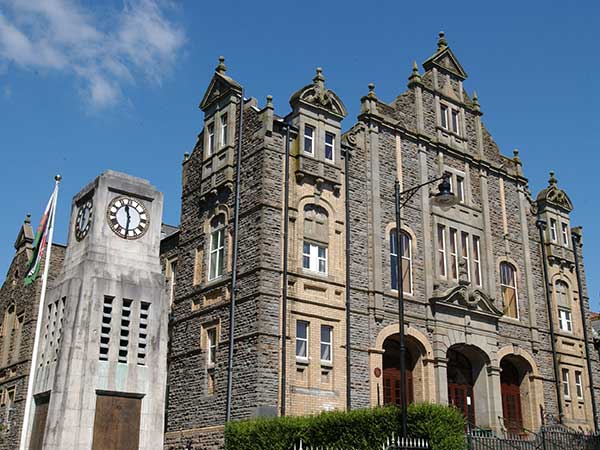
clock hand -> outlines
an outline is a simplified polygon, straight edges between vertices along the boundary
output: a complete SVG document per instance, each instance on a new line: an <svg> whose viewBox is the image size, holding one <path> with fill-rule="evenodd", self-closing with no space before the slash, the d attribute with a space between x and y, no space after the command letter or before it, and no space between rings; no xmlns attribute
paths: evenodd
<svg viewBox="0 0 600 450"><path fill-rule="evenodd" d="M125 230L125 234L126 236L129 230L129 226L131 218L129 211L129 207L127 204L125 207L125 210L127 217Z"/></svg>

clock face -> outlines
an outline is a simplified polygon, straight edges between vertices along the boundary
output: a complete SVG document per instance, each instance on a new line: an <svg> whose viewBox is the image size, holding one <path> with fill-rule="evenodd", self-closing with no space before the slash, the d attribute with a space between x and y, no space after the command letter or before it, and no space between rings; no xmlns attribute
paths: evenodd
<svg viewBox="0 0 600 450"><path fill-rule="evenodd" d="M137 239L144 235L147 230L149 222L148 212L141 202L132 198L123 196L113 199L109 205L107 212L108 221L111 228L117 235L125 239Z"/></svg>
<svg viewBox="0 0 600 450"><path fill-rule="evenodd" d="M93 217L93 203L91 199L89 199L80 206L78 210L75 226L75 236L78 242L84 239L88 233L91 226L92 221Z"/></svg>

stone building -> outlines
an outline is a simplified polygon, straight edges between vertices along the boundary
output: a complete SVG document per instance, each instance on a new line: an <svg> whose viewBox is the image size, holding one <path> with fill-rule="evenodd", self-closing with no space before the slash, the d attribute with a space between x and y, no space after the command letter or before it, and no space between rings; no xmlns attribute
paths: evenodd
<svg viewBox="0 0 600 450"><path fill-rule="evenodd" d="M346 386L350 383L352 409L394 403L399 401L397 263L403 267L409 376L407 382L409 401L447 403L457 406L473 424L498 430L538 429L544 417L562 415L562 423L581 430L594 428L582 317L590 314L581 253L581 229L572 227L569 217L574 205L551 174L548 188L532 198L517 150L511 158L503 155L484 125L478 95L469 95L463 85L468 76L441 33L436 52L424 62L422 71L414 64L406 91L389 103L379 99L372 84L361 100L361 113L345 134L341 125L348 112L340 98L326 87L322 70L290 99L291 111L276 115L270 97L262 108L255 99L244 99L242 86L228 75L222 58L201 102L205 122L192 152L184 158L181 223L179 229L170 231L163 258L173 295L165 447L190 443L201 448L219 445L226 413L231 298L235 294L231 413L233 419L282 414L305 414L347 407ZM401 248L395 246L394 182L407 189L447 174L460 204L445 210L429 202L435 186L421 188L402 211ZM241 129L240 192L236 288L232 293L237 149ZM596 398L600 398L598 357L590 353L596 375ZM346 333L350 330L350 381L347 375ZM289 169L286 173L286 140L290 144ZM287 256L283 240L288 216ZM284 278L287 282L285 305L282 299ZM544 237L545 262L539 236ZM577 282L576 262L583 282ZM543 281L546 263L549 283Z"/></svg>
<svg viewBox="0 0 600 450"><path fill-rule="evenodd" d="M31 360L38 310L41 286L41 277L32 284L25 286L23 281L32 252L34 233L28 215L18 233L14 246L16 251L3 285L0 289L0 317L2 321L0 332L0 422L2 427L0 433L0 450L12 450L17 448L21 432ZM66 246L53 243L48 279L53 280L61 268Z"/></svg>

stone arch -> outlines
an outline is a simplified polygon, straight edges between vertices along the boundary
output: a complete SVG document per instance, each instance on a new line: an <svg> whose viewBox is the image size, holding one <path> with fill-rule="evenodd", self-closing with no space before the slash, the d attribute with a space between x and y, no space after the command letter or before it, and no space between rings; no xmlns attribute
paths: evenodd
<svg viewBox="0 0 600 450"><path fill-rule="evenodd" d="M433 359L433 348L426 335L414 327L408 326L405 330L405 342L414 359L413 378L414 402L436 402L434 368L432 363ZM383 405L383 367L384 345L386 340L398 338L399 330L398 323L385 326L376 337L375 346L369 350L370 358L371 402L372 406ZM380 373L377 377L378 368Z"/></svg>
<svg viewBox="0 0 600 450"><path fill-rule="evenodd" d="M522 427L529 430L537 430L541 425L541 421L539 413L541 407L545 407L544 401L543 390L542 376L534 359L527 351L511 344L501 348L498 352L498 359L502 371L503 361L508 361L518 370L522 423ZM504 423L505 428L509 428L514 424L508 423ZM504 408L503 404L503 414L505 414Z"/></svg>

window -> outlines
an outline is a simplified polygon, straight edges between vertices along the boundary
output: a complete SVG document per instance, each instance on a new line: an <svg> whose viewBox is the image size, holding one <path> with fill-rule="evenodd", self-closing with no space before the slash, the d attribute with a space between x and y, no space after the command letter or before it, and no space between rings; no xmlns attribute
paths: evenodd
<svg viewBox="0 0 600 450"><path fill-rule="evenodd" d="M478 286L482 286L481 258L480 239L478 236L473 236L473 260L474 270L475 284Z"/></svg>
<svg viewBox="0 0 600 450"><path fill-rule="evenodd" d="M561 228L563 245L567 247L569 246L569 234L568 225L565 223L561 223Z"/></svg>
<svg viewBox="0 0 600 450"><path fill-rule="evenodd" d="M220 121L221 131L220 135L220 139L221 147L228 145L228 117L226 113L222 115L221 114Z"/></svg>
<svg viewBox="0 0 600 450"><path fill-rule="evenodd" d="M303 268L308 270L325 274L327 273L327 249L325 246L304 242L303 247Z"/></svg>
<svg viewBox="0 0 600 450"><path fill-rule="evenodd" d="M215 149L215 142L214 127L214 123L210 123L207 127L208 137L208 144L207 153L209 156L213 154Z"/></svg>
<svg viewBox="0 0 600 450"><path fill-rule="evenodd" d="M211 222L210 248L209 269L209 281L217 278L223 276L224 266L224 215L217 215Z"/></svg>
<svg viewBox="0 0 600 450"><path fill-rule="evenodd" d="M552 242L557 242L557 223L555 219L550 219L550 235Z"/></svg>
<svg viewBox="0 0 600 450"><path fill-rule="evenodd" d="M446 245L445 232L446 228L444 225L438 224L438 231L437 235L438 241L438 269L440 277L447 277L446 252Z"/></svg>
<svg viewBox="0 0 600 450"><path fill-rule="evenodd" d="M403 292L408 294L412 294L412 260L411 237L406 233L401 231L400 235L401 253L402 266ZM391 289L398 290L398 254L396 244L396 231L394 228L390 233L390 256L391 278Z"/></svg>
<svg viewBox="0 0 600 450"><path fill-rule="evenodd" d="M306 125L304 127L304 152L309 154L314 155L314 136L315 130L312 126Z"/></svg>
<svg viewBox="0 0 600 450"><path fill-rule="evenodd" d="M562 380L563 392L564 398L569 399L570 397L569 375L569 370L567 369L562 369Z"/></svg>
<svg viewBox="0 0 600 450"><path fill-rule="evenodd" d="M560 307L558 311L559 315L559 325L561 330L564 331L568 332L572 332L572 328L571 311L567 309L561 308Z"/></svg>
<svg viewBox="0 0 600 450"><path fill-rule="evenodd" d="M326 362L331 363L332 361L332 347L333 327L325 325L321 325L321 354L320 358L322 362Z"/></svg>
<svg viewBox="0 0 600 450"><path fill-rule="evenodd" d="M455 194L457 197L460 203L464 204L465 202L465 185L464 187L465 182L464 177L456 175L456 190Z"/></svg>
<svg viewBox="0 0 600 450"><path fill-rule="evenodd" d="M442 128L446 129L450 129L449 128L448 122L449 124L448 115L448 107L444 105L440 105L441 119L441 124Z"/></svg>
<svg viewBox="0 0 600 450"><path fill-rule="evenodd" d="M452 279L457 280L458 278L458 259L457 230L452 228L450 230L450 273Z"/></svg>
<svg viewBox="0 0 600 450"><path fill-rule="evenodd" d="M451 112L452 122L452 130L453 132L458 134L459 132L459 111L454 109L453 108Z"/></svg>
<svg viewBox="0 0 600 450"><path fill-rule="evenodd" d="M169 298L171 305L174 299L176 274L177 260L173 259L167 261L166 276L168 282L169 292Z"/></svg>
<svg viewBox="0 0 600 450"><path fill-rule="evenodd" d="M327 132L325 134L325 159L329 160L330 161L334 161L335 141L335 135L331 133Z"/></svg>
<svg viewBox="0 0 600 450"><path fill-rule="evenodd" d="M12 412L14 407L16 387L11 387L6 392L6 396L4 400L5 405L5 430L10 429L10 416Z"/></svg>
<svg viewBox="0 0 600 450"><path fill-rule="evenodd" d="M296 357L302 359L308 359L308 336L309 322L298 320L296 323Z"/></svg>
<svg viewBox="0 0 600 450"><path fill-rule="evenodd" d="M506 262L502 262L500 265L500 281L503 304L503 309L504 315L514 318L518 318L518 296L517 287L516 270L514 266Z"/></svg>
<svg viewBox="0 0 600 450"><path fill-rule="evenodd" d="M583 392L583 385L582 372L580 371L575 371L575 380L576 392L577 398L581 400L584 397Z"/></svg>
<svg viewBox="0 0 600 450"><path fill-rule="evenodd" d="M467 278L470 282L471 278L470 255L469 234L465 232L461 232L461 241L462 261L465 266L466 270Z"/></svg>
<svg viewBox="0 0 600 450"><path fill-rule="evenodd" d="M216 361L217 341L217 333L216 326L212 328L208 328L206 332L207 334L207 341L206 345L207 355L207 365L209 368L214 366Z"/></svg>
<svg viewBox="0 0 600 450"><path fill-rule="evenodd" d="M121 312L120 332L119 339L118 362L123 363L128 363L129 345L129 341L131 320L131 316L132 306L133 300L129 299L123 299L122 303Z"/></svg>
<svg viewBox="0 0 600 450"><path fill-rule="evenodd" d="M147 346L147 340L148 326L149 312L150 304L146 302L141 302L140 307L139 331L138 342L138 365L145 365L146 354Z"/></svg>

